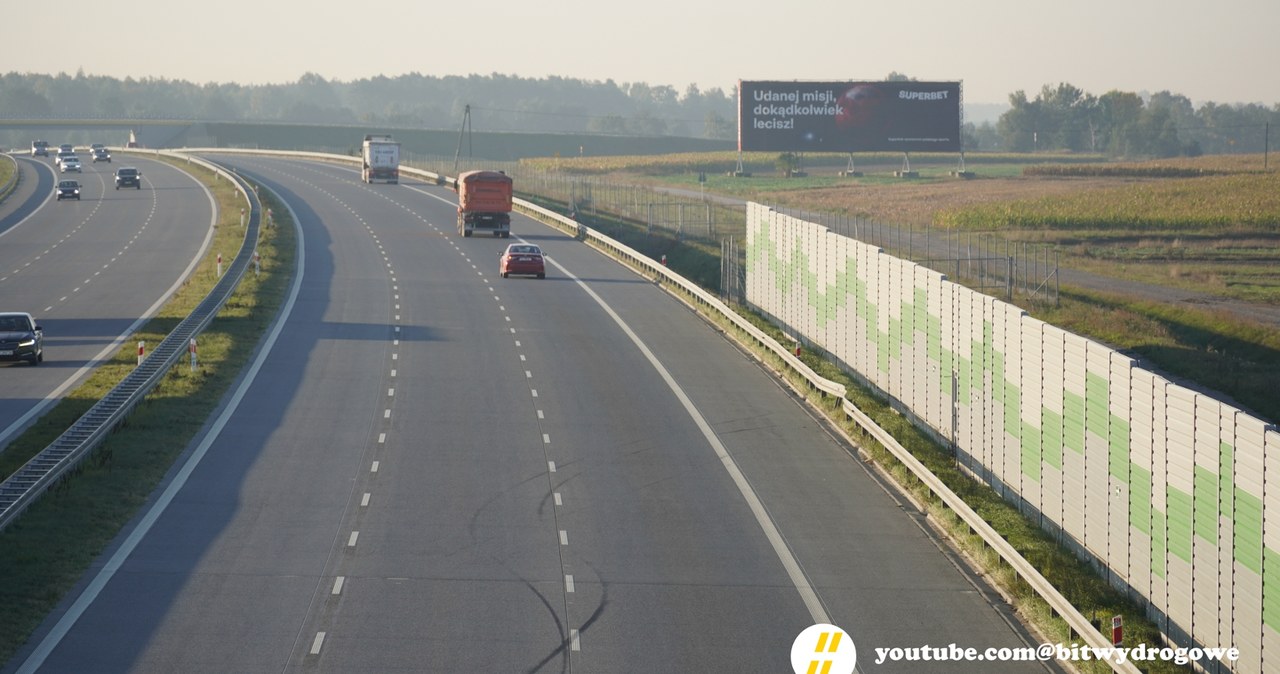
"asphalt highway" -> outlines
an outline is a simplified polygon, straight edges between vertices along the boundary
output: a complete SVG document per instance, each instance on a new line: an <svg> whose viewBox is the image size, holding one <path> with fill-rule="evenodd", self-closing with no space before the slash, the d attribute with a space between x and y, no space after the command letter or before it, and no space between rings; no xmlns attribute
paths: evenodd
<svg viewBox="0 0 1280 674"><path fill-rule="evenodd" d="M117 154L112 164L85 163L82 173L59 174L51 160L15 156L24 175L17 189L0 207L0 311L24 311L33 315L44 330L45 361L36 368L21 362L0 364L0 448L104 359L112 357L124 338L159 308L189 274L211 238L214 221L213 198L198 180L168 164L134 155ZM143 173L142 189L115 189L113 171L122 165L137 166ZM81 200L56 200L52 191L59 178L77 179L82 185Z"/></svg>
<svg viewBox="0 0 1280 674"><path fill-rule="evenodd" d="M217 156L280 193L300 220L302 266L293 297L253 371L172 473L165 489L5 672L791 672L791 643L809 625L826 621L842 627L858 647L859 672L979 672L964 663L922 662L874 665L874 647L916 646L1019 647L1035 643L996 595L930 534L919 512L876 479L852 452L756 362L661 289L577 241L522 216L514 216L512 240L457 236L452 192L427 184L364 185L349 167L296 160ZM551 260L545 280L498 276L498 254L517 238L542 246ZM1040 663L987 663L981 672L1056 672Z"/></svg>

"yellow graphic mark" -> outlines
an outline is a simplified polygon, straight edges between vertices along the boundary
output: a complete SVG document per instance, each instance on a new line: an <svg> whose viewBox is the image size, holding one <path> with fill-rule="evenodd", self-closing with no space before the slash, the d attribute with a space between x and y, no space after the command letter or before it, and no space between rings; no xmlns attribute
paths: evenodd
<svg viewBox="0 0 1280 674"><path fill-rule="evenodd" d="M838 652L839 644L844 632L822 632L819 636L815 650L815 653L821 653L825 652L834 653ZM807 674L829 674L833 661L831 660L820 660L816 659L811 661L807 670Z"/></svg>

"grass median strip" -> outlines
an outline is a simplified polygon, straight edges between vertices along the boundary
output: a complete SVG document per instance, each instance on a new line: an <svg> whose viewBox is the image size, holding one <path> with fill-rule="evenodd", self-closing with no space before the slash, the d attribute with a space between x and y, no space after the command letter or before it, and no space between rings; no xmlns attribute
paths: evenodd
<svg viewBox="0 0 1280 674"><path fill-rule="evenodd" d="M260 274L250 270L211 325L198 338L198 363L194 371L187 359L180 360L146 399L71 476L64 478L0 536L0 607L0 663L10 659L50 611L137 512L228 391L283 302L293 270L295 234L286 210L262 193L263 206L274 211L276 227L263 227L257 248L261 258ZM0 454L0 474L8 476L58 436L137 365L136 343L157 344L205 297L216 282L218 253L230 256L240 249L244 236L239 211L244 202L232 185L193 163L173 162L208 186L215 196L219 214L214 242L192 276L159 312L111 359Z"/></svg>

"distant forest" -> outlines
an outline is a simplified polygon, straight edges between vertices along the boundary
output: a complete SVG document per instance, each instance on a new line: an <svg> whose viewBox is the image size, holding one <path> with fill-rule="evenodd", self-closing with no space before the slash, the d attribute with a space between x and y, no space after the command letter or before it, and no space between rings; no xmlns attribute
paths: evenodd
<svg viewBox="0 0 1280 674"><path fill-rule="evenodd" d="M0 119L163 119L369 125L390 128L458 129L469 105L473 130L733 139L736 135L736 92L714 88L704 91L693 85L680 92L670 86L551 77L536 79L501 74L439 77L416 73L339 82L309 72L293 83L260 85L202 84L156 78L122 79L101 76L10 73L0 77ZM1068 84L1047 85L1032 98L1021 90L1009 95L1010 109L995 123L963 124L966 151L1048 152L1053 151L1089 152L1129 158L1232 153L1260 153L1269 147L1270 138L1280 138L1280 106L1202 103L1197 109L1186 96L1165 92L1149 95L1115 91L1096 96ZM905 75L890 73L887 80L908 80Z"/></svg>

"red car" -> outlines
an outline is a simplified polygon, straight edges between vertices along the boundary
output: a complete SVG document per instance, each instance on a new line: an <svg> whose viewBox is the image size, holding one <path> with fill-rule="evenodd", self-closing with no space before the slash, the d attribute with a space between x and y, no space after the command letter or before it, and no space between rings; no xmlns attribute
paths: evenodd
<svg viewBox="0 0 1280 674"><path fill-rule="evenodd" d="M545 278L545 270L543 254L538 246L530 244L517 243L509 245L501 255L499 271L502 277L506 278L511 274L535 275L539 279Z"/></svg>

